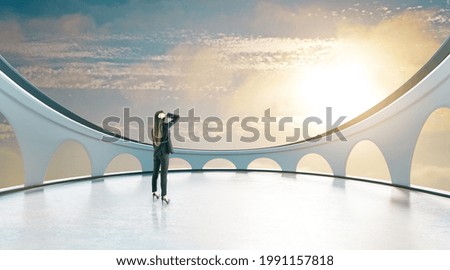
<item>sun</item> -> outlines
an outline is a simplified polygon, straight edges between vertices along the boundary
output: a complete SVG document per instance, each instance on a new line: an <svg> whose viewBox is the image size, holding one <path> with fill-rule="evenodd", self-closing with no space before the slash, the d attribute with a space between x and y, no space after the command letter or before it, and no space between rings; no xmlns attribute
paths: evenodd
<svg viewBox="0 0 450 270"><path fill-rule="evenodd" d="M318 114L323 114L325 107L333 107L333 113L342 116L347 116L346 121L350 120L375 105L380 99L379 83L376 79L376 72L374 67L376 66L376 59L371 59L362 53L342 52L330 61L318 63L303 70L298 78L295 90L297 98L303 99L308 107L308 112L313 115Z"/></svg>

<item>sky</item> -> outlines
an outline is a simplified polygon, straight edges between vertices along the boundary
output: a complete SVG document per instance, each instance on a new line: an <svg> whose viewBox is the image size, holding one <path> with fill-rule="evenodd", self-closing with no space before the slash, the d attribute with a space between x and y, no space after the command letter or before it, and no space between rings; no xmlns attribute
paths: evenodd
<svg viewBox="0 0 450 270"><path fill-rule="evenodd" d="M58 1L0 0L0 53L29 80L54 99L85 118L99 125L109 116L123 117L124 108L129 108L132 115L146 119L159 109L170 111L177 109L185 116L191 108L202 118L217 116L225 122L232 117L262 117L268 108L274 117L293 117L294 123L282 132L273 131L277 139L271 142L263 138L252 143L240 142L239 137L245 132L239 127L234 127L232 142L220 141L216 143L201 142L174 142L176 147L226 149L259 147L284 144L294 127L300 127L303 119L310 116L325 117L325 107L331 107L336 118L344 115L347 121L368 109L394 91L416 72L433 54L450 33L450 4L448 0L406 1L402 0L362 1L304 1L282 0L272 1L252 0L246 1L168 0L164 1L108 0L98 1L76 0ZM189 131L186 125L180 125L182 136L188 137ZM133 125L131 137L138 139L137 127ZM316 126L314 132L324 132L325 126ZM201 125L196 125L195 130L197 135L201 134ZM124 128L122 121L114 126L120 130ZM262 123L256 123L255 128L263 130Z"/></svg>

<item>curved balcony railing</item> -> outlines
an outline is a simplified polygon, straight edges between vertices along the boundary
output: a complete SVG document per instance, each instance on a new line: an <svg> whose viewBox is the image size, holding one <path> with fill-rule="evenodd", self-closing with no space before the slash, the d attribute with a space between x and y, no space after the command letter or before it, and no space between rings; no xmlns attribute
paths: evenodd
<svg viewBox="0 0 450 270"><path fill-rule="evenodd" d="M436 53L412 78L381 102L357 117L334 130L329 130L320 136L329 140L311 141L304 141L273 147L240 150L213 150L175 149L174 157L186 160L194 171L201 170L208 161L218 158L222 158L232 162L237 170L248 170L248 165L254 160L260 158L269 158L278 163L284 172L296 172L296 166L303 157L312 153L318 154L325 158L331 167L333 177L346 177L346 164L351 151L356 144L364 140L369 140L379 148L386 160L392 181L393 186L411 187L410 181L411 163L417 139L428 116L438 108L450 107L450 61L449 57L450 47L450 39L447 39ZM88 154L92 166L91 177L102 177L110 161L115 157L122 154L129 154L136 157L141 164L142 172L152 172L152 145L127 139L112 133L86 120L54 101L20 75L4 58L0 57L0 111L14 128L24 163L25 179L24 187L31 187L43 184L48 164L57 148L66 141L73 140L81 144ZM332 137L338 130L348 139L345 143Z"/></svg>

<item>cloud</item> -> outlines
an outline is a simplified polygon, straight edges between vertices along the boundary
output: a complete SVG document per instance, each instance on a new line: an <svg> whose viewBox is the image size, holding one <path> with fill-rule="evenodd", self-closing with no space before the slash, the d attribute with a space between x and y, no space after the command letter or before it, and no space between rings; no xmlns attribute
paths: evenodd
<svg viewBox="0 0 450 270"><path fill-rule="evenodd" d="M23 162L18 145L16 144L9 144L4 141L0 140L0 188L20 185L24 185L24 175Z"/></svg>
<svg viewBox="0 0 450 270"><path fill-rule="evenodd" d="M440 189L445 191L450 192L450 167L439 166L431 165L417 165L411 173L411 178L412 178L411 182L413 185L417 185L436 189Z"/></svg>
<svg viewBox="0 0 450 270"><path fill-rule="evenodd" d="M228 109L236 114L253 115L259 114L266 108L271 108L276 115L299 115L311 109L308 104L312 102L306 88L300 89L302 77L313 68L321 65L325 66L330 64L346 66L352 58L362 63L369 73L373 87L377 92L372 105L390 93L412 76L438 48L439 43L428 31L429 23L425 18L430 14L422 12L418 18L417 13L406 12L374 25L361 25L342 22L338 24L337 38L328 40L291 38L243 37L227 37L204 40L198 44L180 45L167 54L173 56L172 68L179 70L182 76L176 78L188 102L195 104L203 104L211 93L223 97L214 108L224 115ZM346 89L349 83L342 79L336 82L336 89ZM322 101L326 100L328 92L321 96ZM297 21L288 21L294 28ZM256 98L259 102L247 102ZM322 76L330 76L325 72ZM322 104L320 108L330 104ZM364 107L359 113L368 108Z"/></svg>
<svg viewBox="0 0 450 270"><path fill-rule="evenodd" d="M20 25L17 21L11 20L7 21L0 21L0 34L1 40L0 44L16 44L22 42L24 38L22 29Z"/></svg>
<svg viewBox="0 0 450 270"><path fill-rule="evenodd" d="M412 162L411 175L411 183L413 184L450 191L450 171L448 149L450 149L450 127L448 124L450 120L450 108L440 108L431 114L425 123L417 142Z"/></svg>
<svg viewBox="0 0 450 270"><path fill-rule="evenodd" d="M387 20L384 20L373 26L367 26L353 23L341 22L339 26L337 35L339 39L357 41L363 46L370 46L369 48L373 49L373 53L379 53L380 51L396 59L406 60L413 66L422 65L428 59L430 52L433 53L439 45L439 39L434 38L431 30L433 25L427 20L433 12L424 10L419 12L406 11L394 16ZM412 54L416 57L411 57Z"/></svg>
<svg viewBox="0 0 450 270"><path fill-rule="evenodd" d="M351 176L363 177L370 178L386 180L391 180L389 169L387 166L385 158L380 150L377 145L369 141L361 141L353 148L347 161L346 170L346 175Z"/></svg>
<svg viewBox="0 0 450 270"><path fill-rule="evenodd" d="M94 20L89 16L84 15L80 14L67 14L69 15L64 15L58 18L41 18L31 19L24 22L24 27L28 33L38 36L43 35L61 35L77 37L90 33L93 33L97 28Z"/></svg>
<svg viewBox="0 0 450 270"><path fill-rule="evenodd" d="M380 97L384 97L411 76L438 47L440 41L433 29L442 29L448 12L421 8L407 11L401 11L378 5L367 8L364 4L342 8L338 5L320 6L316 4L300 5L258 1L256 5L245 8L245 16L221 28L217 26L218 21L229 21L237 15L225 12L218 20L206 13L199 17L193 16L197 11L184 10L182 3L144 3L125 5L104 10L106 14L118 13L106 21L83 13L68 14L56 17L38 18L10 21L6 28L15 41L13 45L0 41L0 50L21 57L19 71L39 87L46 89L107 89L120 91L125 99L137 108L147 108L151 106L188 109L194 107L203 115L219 115L225 117L233 115L261 115L266 108L271 108L274 115L304 115L310 112L309 104L314 104L307 88L301 82L313 68L334 65L339 68L348 56L366 61L364 67L370 69ZM335 97L327 92L320 96L322 103L314 105L322 112L324 105ZM318 86L313 75L309 86ZM318 81L332 81L328 73L325 78ZM347 77L336 81L344 84ZM359 96L364 96L366 92L361 91ZM209 25L203 28L200 22ZM220 28L223 32L213 32Z"/></svg>
<svg viewBox="0 0 450 270"><path fill-rule="evenodd" d="M165 88L165 82L159 76L164 77L165 71L151 66L142 64L134 65L117 64L108 62L84 63L75 62L65 64L61 66L57 65L28 66L19 68L19 72L36 85L42 88L63 89L96 89L127 90L159 90Z"/></svg>
<svg viewBox="0 0 450 270"><path fill-rule="evenodd" d="M329 38L335 35L336 25L335 23L336 17L332 15L330 11L321 7L318 5L313 5L307 6L303 5L293 6L286 6L275 3L264 1L260 1L256 6L250 23L254 32L268 36L308 38Z"/></svg>
<svg viewBox="0 0 450 270"><path fill-rule="evenodd" d="M422 134L426 134L428 136L440 135L445 134L445 133L450 134L450 125L446 124L450 122L450 108L439 108L432 113L426 121L422 130ZM445 136L442 137L445 138Z"/></svg>
<svg viewBox="0 0 450 270"><path fill-rule="evenodd" d="M94 20L91 17L79 14L71 14L56 18L40 18L20 20L16 17L5 21L0 20L0 33L1 37L0 46L0 50L5 51L11 51L20 55L25 56L35 55L39 53L48 57L53 57L56 53L66 49L67 43L61 42L62 39L75 38L80 41L89 39L97 30ZM18 49L7 45L19 45ZM54 52L54 54L46 55L50 52ZM59 47L62 44L66 46ZM45 46L49 46L46 50ZM37 53L35 50L39 50Z"/></svg>
<svg viewBox="0 0 450 270"><path fill-rule="evenodd" d="M370 61L367 64L371 66L373 75L383 96L385 96L400 86L416 72L434 53L440 45L440 40L434 37L432 32L430 22L426 20L430 16L430 11L416 12L406 11L402 13L380 22L372 26L368 26L343 22L339 25L337 39L352 44L351 49L355 53L363 51Z"/></svg>
<svg viewBox="0 0 450 270"><path fill-rule="evenodd" d="M45 177L45 180L49 180L73 177L86 176L90 176L92 171L91 168L92 167L90 158L84 147L79 143L75 141L71 140L65 142L59 146L53 155L51 160L49 162Z"/></svg>
<svg viewBox="0 0 450 270"><path fill-rule="evenodd" d="M342 1L337 1L334 3L323 3L315 1L287 2L285 1L258 1L255 5L254 10L249 14L247 22L250 26L251 31L260 35L275 37L323 38L328 38L335 37L342 22L347 22L351 24L371 26L390 19L405 11L417 14L425 20L429 20L433 22L435 27L432 31L434 33L447 29L448 21L450 10L439 4L431 4L426 7L420 6L405 6L405 3L362 2L358 3ZM429 16L423 17L421 13L428 13ZM440 38L446 38L442 32Z"/></svg>
<svg viewBox="0 0 450 270"><path fill-rule="evenodd" d="M0 20L0 53L9 56L13 56L19 63L28 62L34 59L43 59L45 62L57 59L98 57L105 56L101 53L117 56L117 48L111 48L105 49L99 46L93 46L88 44L99 35L105 35L97 29L95 23L91 17L79 14L70 14L57 18L38 18L21 20L16 17L6 21Z"/></svg>
<svg viewBox="0 0 450 270"><path fill-rule="evenodd" d="M287 84L293 80L299 69L306 64L317 62L333 44L333 41L308 40L285 38L266 38L260 37L250 38L235 36L201 40L198 44L181 44L167 54L174 60L169 63L171 70L175 70L181 75L174 78L183 101L195 105L203 104L214 100L218 101L212 111L224 115L251 115L260 114L267 108L274 108L273 92L284 88L283 83ZM283 112L288 113L294 106L291 97L285 93L278 92L278 103L283 104ZM258 104L246 101L258 98ZM291 104L289 108L285 103ZM242 105L247 102L246 106Z"/></svg>
<svg viewBox="0 0 450 270"><path fill-rule="evenodd" d="M269 77L264 73L272 73L283 79L285 70L296 70L299 66L319 61L333 45L333 41L309 40L286 38L251 38L236 36L228 36L200 35L193 33L191 39L196 42L183 43L163 54L148 55L141 61L133 60L135 52L124 48L108 48L97 43L86 45L67 42L53 42L45 53L53 59L73 58L75 61L66 62L36 62L40 65L27 65L19 68L20 72L33 83L42 88L63 89L114 89L122 91L123 95L133 100L137 106L149 98L164 99L170 95L172 100L177 100L173 107L187 107L181 103L194 105L219 99L226 95L230 96L238 88L245 91L245 85L252 85L252 82L261 81L261 85L268 84ZM111 59L124 58L124 63L100 61L93 62L77 61L77 57L98 57L102 59ZM36 43L28 53L38 58L40 50L46 50L44 43ZM220 106L229 107L228 102L219 102L217 107L209 109L209 113L216 113ZM269 97L265 106L269 106L272 101ZM252 112L259 114L263 111L259 109ZM127 37L119 36L118 41ZM140 41L136 36L133 40ZM229 111L227 107L222 111ZM116 40L110 37L111 42Z"/></svg>
<svg viewBox="0 0 450 270"><path fill-rule="evenodd" d="M140 62L133 59L131 63L93 62L74 62L61 65L33 66L24 67L19 70L39 86L46 88L89 89L117 89L136 106L148 106L150 99L155 105L159 99L168 108L196 108L198 113L205 115L221 115L225 117L233 115L261 115L265 109L271 108L273 115L303 115L310 111L308 105L311 101L308 96L301 96L309 90L297 88L304 73L315 66L328 64L338 61L345 61L348 56L359 55L371 69L374 80L379 84L380 97L385 96L411 76L437 48L438 42L424 32L427 24L426 20L415 21L411 14L404 14L372 26L341 23L336 39L329 40L274 37L215 36L203 33L190 33L191 37L184 43L179 44L163 54L149 54ZM91 55L95 52L103 57L123 57L129 61L136 51L106 47L96 44L83 47L77 53L81 55ZM61 45L59 51L61 55L75 53ZM171 41L169 33L151 38L166 37L167 43ZM402 50L403 44L415 44L410 48ZM138 37L129 37L129 39L140 42ZM411 30L409 24L420 24ZM119 36L118 40L126 39L126 36Z"/></svg>

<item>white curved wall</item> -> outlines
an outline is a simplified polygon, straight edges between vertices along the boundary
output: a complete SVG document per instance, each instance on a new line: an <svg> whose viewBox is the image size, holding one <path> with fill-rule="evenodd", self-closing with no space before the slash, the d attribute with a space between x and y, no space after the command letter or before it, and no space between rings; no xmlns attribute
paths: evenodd
<svg viewBox="0 0 450 270"><path fill-rule="evenodd" d="M334 133L317 142L307 142L276 147L258 149L219 151L176 149L173 157L184 159L195 169L201 169L208 161L219 158L227 159L236 165L236 169L246 169L252 161L261 158L271 159L278 163L283 171L296 171L298 161L307 154L316 153L324 157L329 163L335 176L346 176L346 160L355 145L362 140L370 140L376 144L384 155L391 172L392 183L409 187L411 163L415 145L422 126L431 112L440 107L450 107L450 59L448 55L443 62L403 96L370 117L341 131L348 141L339 141ZM35 186L43 183L48 162L59 144L68 140L78 141L87 151L92 163L92 176L103 176L110 161L119 154L129 154L134 156L141 162L143 171L152 171L152 146L129 141L105 141L105 137L110 140L115 138L76 122L46 105L23 89L4 73L0 71L0 107L15 129L18 142L21 148L24 161L26 186Z"/></svg>

